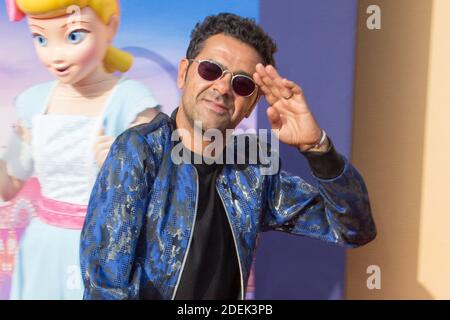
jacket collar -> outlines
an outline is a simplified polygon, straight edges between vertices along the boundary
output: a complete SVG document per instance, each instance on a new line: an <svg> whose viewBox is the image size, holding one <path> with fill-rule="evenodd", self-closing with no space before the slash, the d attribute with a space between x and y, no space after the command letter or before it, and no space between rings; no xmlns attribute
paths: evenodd
<svg viewBox="0 0 450 320"><path fill-rule="evenodd" d="M175 130L177 128L176 123L176 118L179 108L178 106L171 114L170 118L171 120L172 129Z"/></svg>

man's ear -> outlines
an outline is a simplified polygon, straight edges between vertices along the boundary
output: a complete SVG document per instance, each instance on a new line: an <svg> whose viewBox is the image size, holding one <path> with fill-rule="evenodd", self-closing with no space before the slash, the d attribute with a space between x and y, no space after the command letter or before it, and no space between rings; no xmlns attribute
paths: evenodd
<svg viewBox="0 0 450 320"><path fill-rule="evenodd" d="M246 113L245 116L245 118L248 118L251 114L255 108L260 99L262 95L261 90L258 90L258 92L253 103Z"/></svg>
<svg viewBox="0 0 450 320"><path fill-rule="evenodd" d="M179 62L178 72L177 83L179 89L183 89L183 88L185 84L187 74L189 66L189 61L185 58Z"/></svg>
<svg viewBox="0 0 450 320"><path fill-rule="evenodd" d="M113 15L111 17L107 26L108 26L108 42L111 43L112 43L113 40L118 31L119 26L120 22L120 19L118 15Z"/></svg>

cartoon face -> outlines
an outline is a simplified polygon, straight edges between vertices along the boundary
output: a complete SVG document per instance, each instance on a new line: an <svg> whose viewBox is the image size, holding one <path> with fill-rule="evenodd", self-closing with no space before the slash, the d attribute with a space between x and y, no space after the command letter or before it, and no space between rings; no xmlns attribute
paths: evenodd
<svg viewBox="0 0 450 320"><path fill-rule="evenodd" d="M111 19L109 25L104 24L91 8L86 7L79 11L79 15L71 14L54 17L28 15L28 22L34 41L37 53L40 60L57 79L66 84L76 84L91 75L103 70L103 60L115 34L117 27L116 19Z"/></svg>
<svg viewBox="0 0 450 320"><path fill-rule="evenodd" d="M249 116L258 98L257 90L251 90L242 94L244 86L236 87L232 81L234 75L243 75L251 79L257 64L261 62L261 58L256 50L243 42L232 37L223 34L219 34L210 37L206 40L203 48L192 63L185 59L181 61L179 71L178 84L182 91L182 107L190 122L201 121L204 130L213 129L234 129L245 116ZM214 65L218 65L228 72L223 72L222 76L215 80L207 80L200 69L198 61L206 61L212 61Z"/></svg>

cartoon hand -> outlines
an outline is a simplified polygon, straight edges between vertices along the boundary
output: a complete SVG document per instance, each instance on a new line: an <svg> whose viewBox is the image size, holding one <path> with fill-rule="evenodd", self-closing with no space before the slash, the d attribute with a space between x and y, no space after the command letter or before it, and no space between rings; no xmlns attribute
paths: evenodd
<svg viewBox="0 0 450 320"><path fill-rule="evenodd" d="M103 164L112 145L115 139L115 138L111 136L107 136L106 137L105 132L103 127L99 132L97 141L94 147L95 157L97 163L100 168Z"/></svg>

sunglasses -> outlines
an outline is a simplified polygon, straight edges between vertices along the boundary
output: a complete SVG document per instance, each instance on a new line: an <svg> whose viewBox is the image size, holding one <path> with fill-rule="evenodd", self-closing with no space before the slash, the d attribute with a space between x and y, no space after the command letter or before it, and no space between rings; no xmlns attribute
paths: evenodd
<svg viewBox="0 0 450 320"><path fill-rule="evenodd" d="M230 73L232 75L231 84L233 91L238 95L244 97L249 97L255 92L257 88L256 84L251 77L241 74L234 74L227 70L224 70L220 65L213 61L209 60L199 60L189 59L190 62L198 62L198 67L197 71L201 78L208 81L214 81L219 79L223 77L226 73Z"/></svg>

